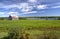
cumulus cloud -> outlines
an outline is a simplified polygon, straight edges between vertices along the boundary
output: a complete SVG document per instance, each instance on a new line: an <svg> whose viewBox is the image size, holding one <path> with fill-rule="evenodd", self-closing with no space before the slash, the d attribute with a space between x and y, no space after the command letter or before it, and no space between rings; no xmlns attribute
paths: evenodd
<svg viewBox="0 0 60 39"><path fill-rule="evenodd" d="M17 15L19 13L17 12L8 12L9 15Z"/></svg>
<svg viewBox="0 0 60 39"><path fill-rule="evenodd" d="M34 8L31 6L27 6L29 7L22 8L21 11L23 12L27 12L32 10Z"/></svg>
<svg viewBox="0 0 60 39"><path fill-rule="evenodd" d="M38 4L37 9L44 9L48 8L47 5L39 5Z"/></svg>
<svg viewBox="0 0 60 39"><path fill-rule="evenodd" d="M40 10L52 8L60 8L60 4L59 0L5 0L3 1L1 0L0 5L0 9L1 7L2 9L3 7L3 11L7 11L9 13L7 14L12 14L12 15L16 14L20 14L20 12L23 14L27 14L36 13L40 13L38 10ZM0 14L4 14L2 11ZM8 9L6 10L4 10L4 9ZM40 12L42 13L44 12ZM57 3L56 4L56 2L57 2ZM59 3L58 4L58 2L59 2ZM54 3L55 3L55 4L54 5Z"/></svg>
<svg viewBox="0 0 60 39"><path fill-rule="evenodd" d="M3 6L1 7L4 8L8 9L16 7L16 8L21 9L22 12L29 11L33 9L33 6L31 6L27 3L18 3L20 4L15 4Z"/></svg>
<svg viewBox="0 0 60 39"><path fill-rule="evenodd" d="M32 10L34 8L27 3L21 3L20 6L22 12L26 12Z"/></svg>
<svg viewBox="0 0 60 39"><path fill-rule="evenodd" d="M15 14L17 12L10 12L7 14Z"/></svg>

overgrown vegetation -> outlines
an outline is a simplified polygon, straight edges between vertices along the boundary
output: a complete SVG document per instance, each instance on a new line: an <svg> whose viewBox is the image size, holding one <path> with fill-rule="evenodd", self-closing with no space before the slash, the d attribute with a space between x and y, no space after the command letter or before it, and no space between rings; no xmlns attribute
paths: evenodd
<svg viewBox="0 0 60 39"><path fill-rule="evenodd" d="M24 36L24 38L23 39L27 39L26 36L27 33L28 36L27 37L29 37L29 39L60 39L60 20L0 20L0 33L5 32L4 33L2 33L6 35L2 35L0 34L0 38L3 39L16 39L14 38L18 39L22 39L21 37ZM5 34L6 33L8 34Z"/></svg>

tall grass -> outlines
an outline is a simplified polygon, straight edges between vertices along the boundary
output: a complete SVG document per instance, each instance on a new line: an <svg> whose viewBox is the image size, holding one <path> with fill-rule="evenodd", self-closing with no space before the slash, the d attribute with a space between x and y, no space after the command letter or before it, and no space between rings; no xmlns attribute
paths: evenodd
<svg viewBox="0 0 60 39"><path fill-rule="evenodd" d="M60 31L59 31L60 29L59 28L60 28L60 20L0 20L0 32L9 32L9 30L12 30L13 28L17 27L18 30L18 27L20 32L24 31L24 30L27 31L28 33L30 33L30 37L33 37L34 38L36 34L36 36L40 36L41 37L41 35L43 35L44 32L45 34L48 33L48 35L50 30L53 30L53 31L56 30L56 32L59 32L58 34L60 36ZM52 28L54 28L52 29ZM55 29L55 28L57 28ZM49 29L51 29L49 30ZM45 29L46 29L46 30ZM56 30L57 29L57 30Z"/></svg>
<svg viewBox="0 0 60 39"><path fill-rule="evenodd" d="M57 28L55 27L60 27L60 20L0 20L0 30L5 29L9 29L17 26L18 27L26 29L29 28L52 28L50 27L55 28L53 27Z"/></svg>

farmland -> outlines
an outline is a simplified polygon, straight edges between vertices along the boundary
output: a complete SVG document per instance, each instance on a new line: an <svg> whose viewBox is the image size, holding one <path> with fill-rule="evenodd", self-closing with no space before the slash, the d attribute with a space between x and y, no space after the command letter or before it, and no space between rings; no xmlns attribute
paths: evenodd
<svg viewBox="0 0 60 39"><path fill-rule="evenodd" d="M19 27L19 32L23 31L27 31L30 35L31 39L35 39L40 36L41 37L44 33L50 35L52 35L48 33L50 33L50 30L53 34L54 31L55 33L59 38L60 34L60 30L59 32L60 28L60 20L0 20L0 34L1 32L0 37L1 38L5 36L7 36L9 31L16 27L18 29ZM36 37L36 38L33 37L37 36Z"/></svg>

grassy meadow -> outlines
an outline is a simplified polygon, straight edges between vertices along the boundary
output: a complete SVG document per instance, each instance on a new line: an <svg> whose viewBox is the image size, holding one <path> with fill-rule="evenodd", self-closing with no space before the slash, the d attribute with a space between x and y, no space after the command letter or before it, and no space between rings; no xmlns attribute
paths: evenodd
<svg viewBox="0 0 60 39"><path fill-rule="evenodd" d="M8 36L8 32L11 32L9 31L14 29L12 28L17 28L20 33L24 32L25 31L30 34L30 39L43 39L43 36L47 35L51 37L49 38L52 39L54 35L55 36L58 37L55 39L60 39L60 20L0 20L0 38L2 38L6 36Z"/></svg>

